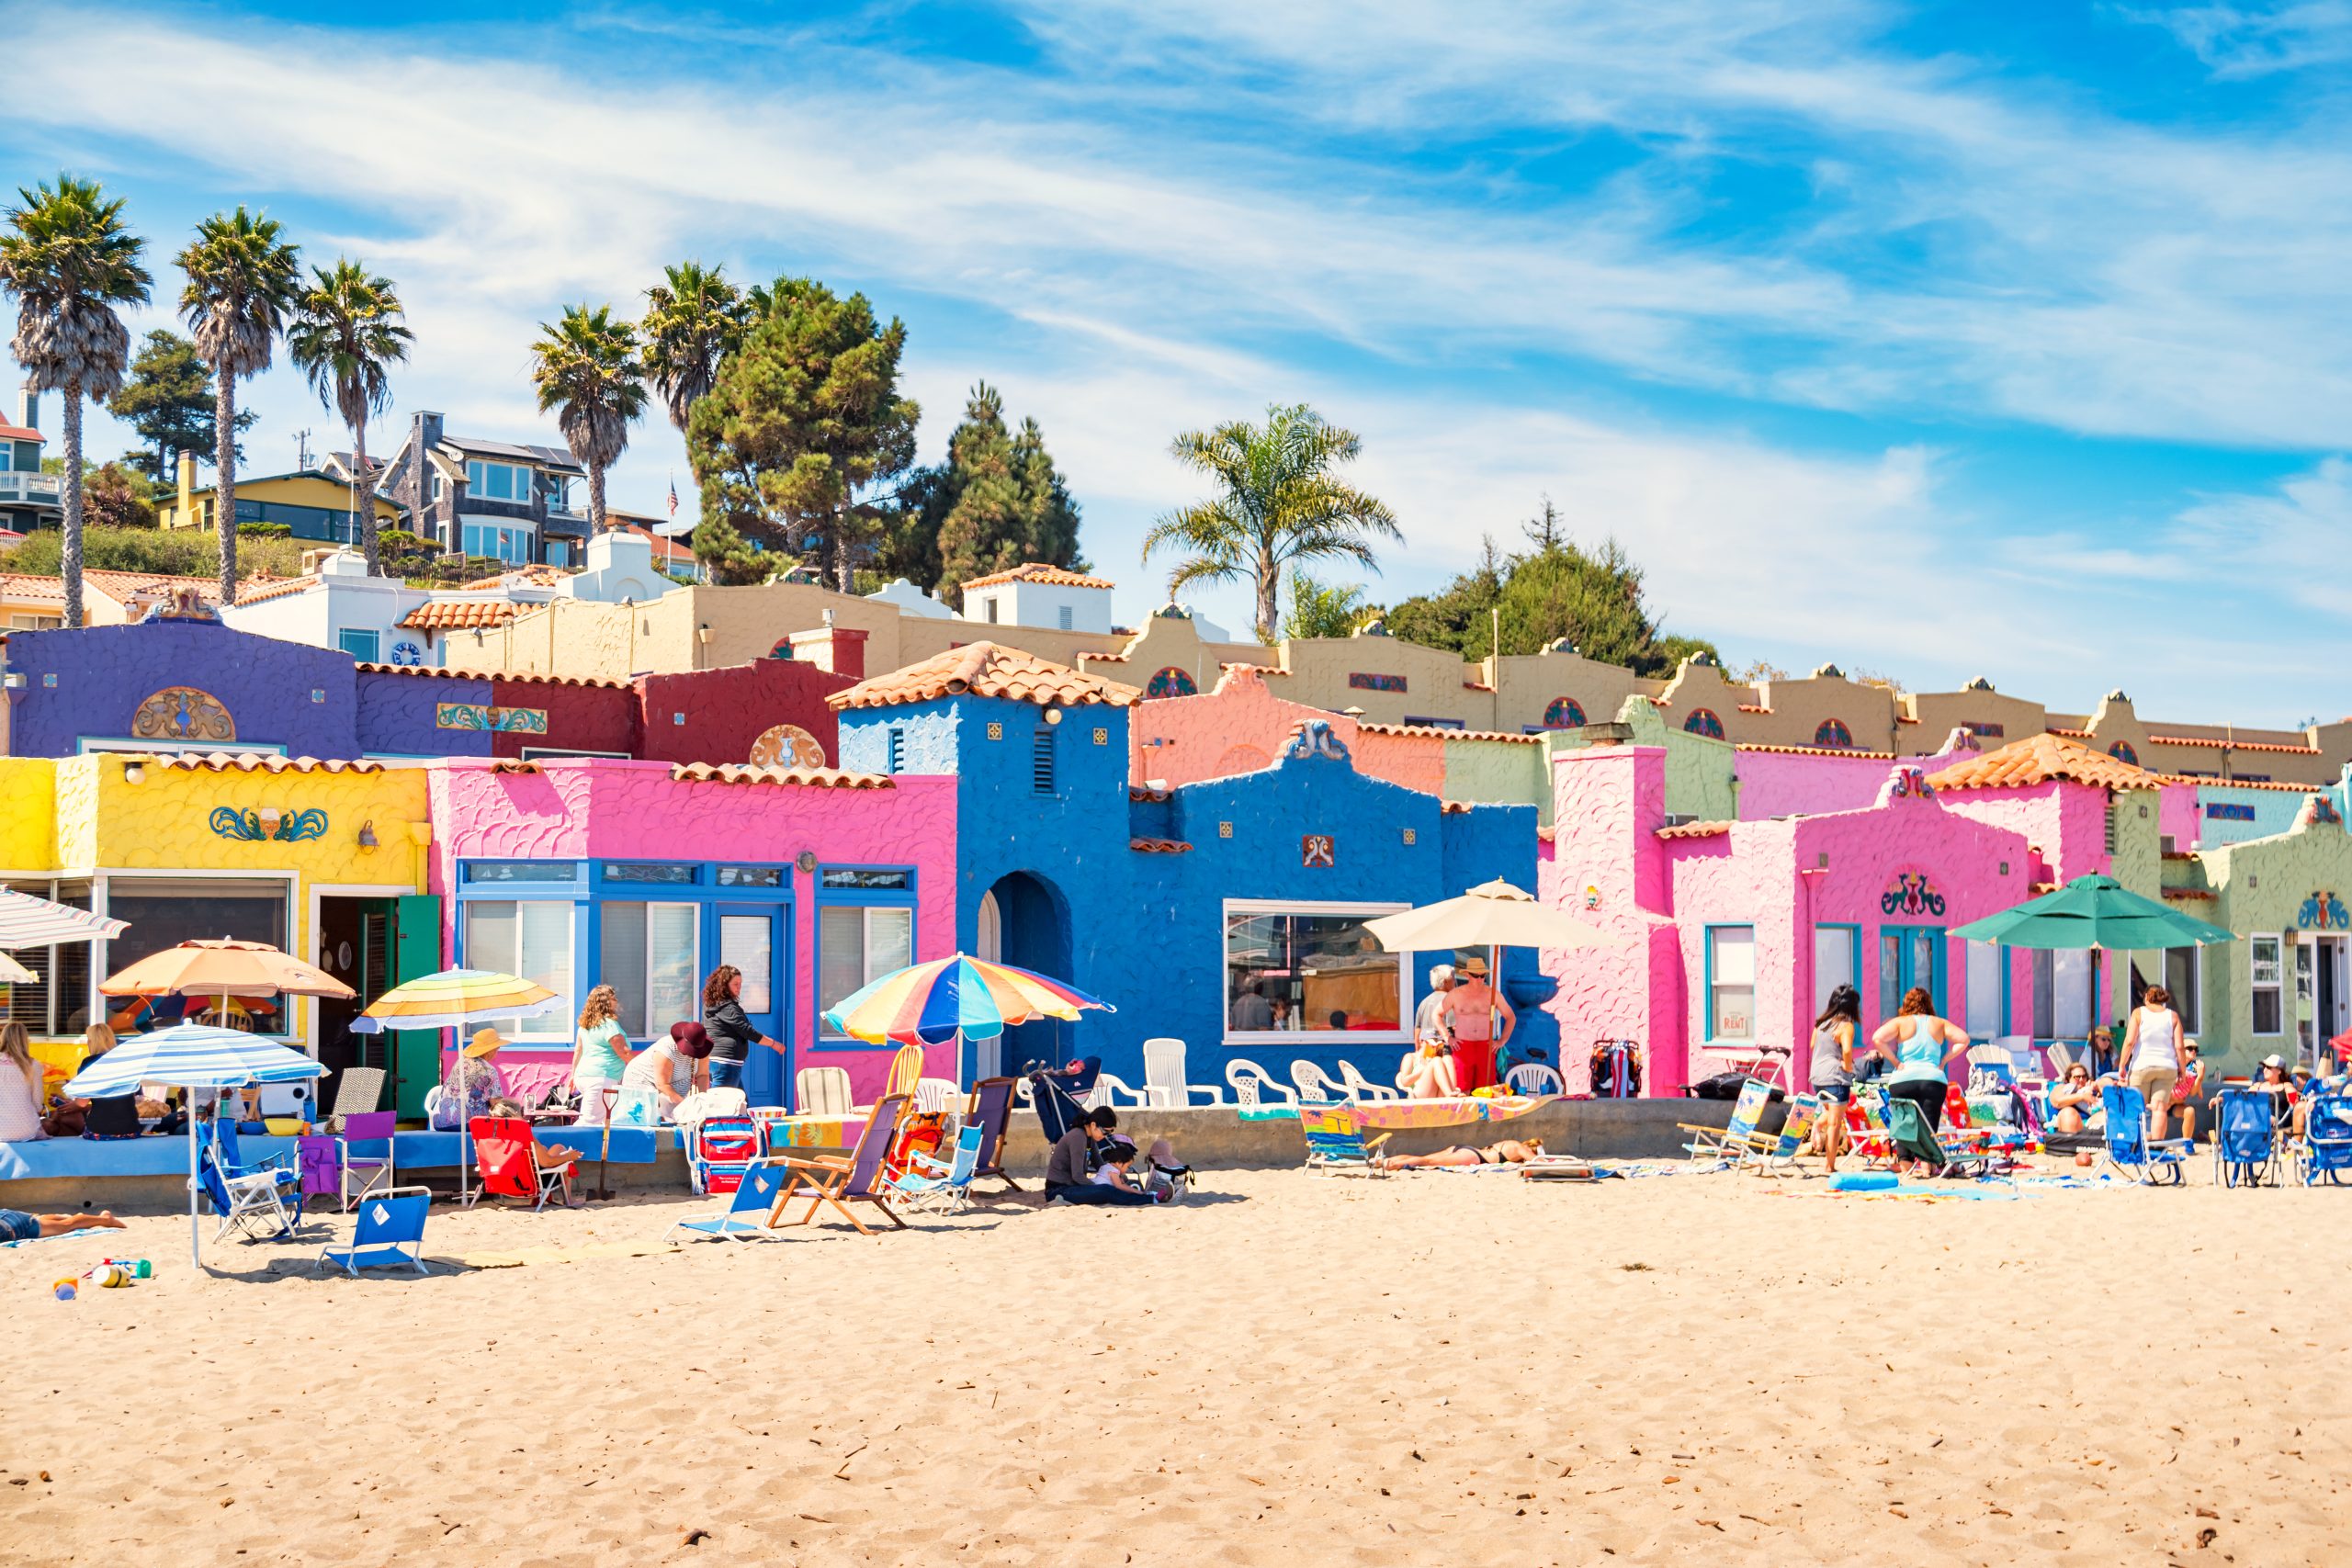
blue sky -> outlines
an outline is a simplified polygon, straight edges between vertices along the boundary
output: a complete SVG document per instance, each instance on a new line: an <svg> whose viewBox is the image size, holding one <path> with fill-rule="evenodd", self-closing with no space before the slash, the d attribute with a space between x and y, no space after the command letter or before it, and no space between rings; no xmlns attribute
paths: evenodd
<svg viewBox="0 0 2352 1568"><path fill-rule="evenodd" d="M1086 547L1133 619L1159 601L1165 568L1137 557L1150 518L1196 491L1165 451L1174 431L1304 400L1366 438L1359 478L1396 506L1407 536L1369 587L1377 600L1434 588L1552 495L1580 538L1616 535L1643 564L1669 626L1795 671L1826 660L1943 690L1976 675L2066 708L2123 686L2147 715L2285 724L2352 707L2320 632L2352 610L2352 0L2187 5L1728 0L1513 6L1042 0L988 6L476 6L421 0L397 11L311 5L6 7L19 59L104 61L0 104L0 159L13 186L69 169L105 180L166 264L198 218L242 199L283 219L316 259L354 253L401 284L420 341L396 397L483 435L556 437L533 413L525 371L537 324L582 299L635 310L662 263L694 254L745 278L810 273L905 319L926 457L936 455L977 378L1040 421L1086 512ZM341 445L334 421L282 366L250 387L254 467L290 467L297 430ZM616 502L653 509L685 465L667 424L646 423L613 479ZM1247 620L1239 589L1202 598L1228 625ZM101 415L93 452L129 444Z"/></svg>

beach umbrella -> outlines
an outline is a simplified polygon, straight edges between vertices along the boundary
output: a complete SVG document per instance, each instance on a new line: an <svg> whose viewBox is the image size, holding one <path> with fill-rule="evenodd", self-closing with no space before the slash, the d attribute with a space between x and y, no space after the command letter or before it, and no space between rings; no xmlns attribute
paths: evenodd
<svg viewBox="0 0 2352 1568"><path fill-rule="evenodd" d="M436 972L401 984L378 996L348 1026L354 1032L371 1033L385 1030L462 1030L469 1019L539 1016L563 1008L564 998L555 991L530 979L503 972L460 968ZM468 1201L470 1156L469 1120L460 1105L457 1116L460 1136L459 1200Z"/></svg>
<svg viewBox="0 0 2352 1568"><path fill-rule="evenodd" d="M172 996L214 998L224 1015L232 998L287 995L350 998L356 995L349 987L328 973L266 943L226 938L188 941L141 958L102 981L98 990L107 996L155 998Z"/></svg>
<svg viewBox="0 0 2352 1568"><path fill-rule="evenodd" d="M13 890L0 889L0 949L17 949L115 937L127 929L129 923Z"/></svg>
<svg viewBox="0 0 2352 1568"><path fill-rule="evenodd" d="M1949 934L1963 940L2038 950L2089 951L2091 954L2091 995L2095 1010L2099 1003L2099 953L2149 951L2173 947L2211 945L2234 940L2233 933L2127 889L2110 876L2095 874L2074 878L2062 888L1956 929Z"/></svg>
<svg viewBox="0 0 2352 1568"><path fill-rule="evenodd" d="M902 968L869 983L824 1013L823 1021L845 1034L869 1043L922 1046L956 1042L960 1078L962 1040L996 1038L1006 1028L1045 1018L1074 1021L1082 1010L1117 1010L1113 1006L1064 983L1023 969L957 954Z"/></svg>
<svg viewBox="0 0 2352 1568"><path fill-rule="evenodd" d="M0 983L10 984L39 984L39 976L5 952L0 952Z"/></svg>
<svg viewBox="0 0 2352 1568"><path fill-rule="evenodd" d="M71 1098L93 1099L136 1093L142 1083L153 1082L183 1089L242 1089L264 1084L311 1081L324 1074L323 1066L303 1052L236 1030L185 1023L130 1039L85 1064L62 1089ZM192 1261L200 1266L200 1225L198 1213L198 1156L196 1119L191 1105L188 1117L188 1164Z"/></svg>

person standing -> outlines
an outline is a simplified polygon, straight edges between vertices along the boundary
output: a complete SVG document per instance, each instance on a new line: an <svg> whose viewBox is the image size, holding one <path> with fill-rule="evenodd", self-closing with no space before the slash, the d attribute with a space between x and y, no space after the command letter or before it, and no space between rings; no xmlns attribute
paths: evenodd
<svg viewBox="0 0 2352 1568"><path fill-rule="evenodd" d="M1469 1094L1496 1084L1495 1065L1497 1049L1508 1042L1516 1023L1515 1012L1488 983L1487 965L1483 958L1473 956L1457 965L1455 985L1446 993L1445 1015L1454 1047L1454 1072L1462 1094Z"/></svg>
<svg viewBox="0 0 2352 1568"><path fill-rule="evenodd" d="M1930 1133L1940 1128L1949 1080L1948 1063L1966 1051L1971 1041L1962 1029L1933 1012L1933 999L1927 988L1915 987L1904 996L1897 1017L1883 1023L1872 1035L1872 1046L1893 1067L1883 1080L1888 1093L1911 1101L1918 1108Z"/></svg>
<svg viewBox="0 0 2352 1568"><path fill-rule="evenodd" d="M2146 1136L2152 1141L2164 1140L2168 1129L2172 1089L2181 1074L2183 1031L2165 987L2158 985L2146 987L2141 1006L2135 1009L2129 1019L2119 1061L2119 1074L2143 1097Z"/></svg>
<svg viewBox="0 0 2352 1568"><path fill-rule="evenodd" d="M785 1046L756 1030L739 1001L744 979L739 967L722 964L707 977L703 993L705 1014L702 1023L709 1040L709 1085L712 1089L741 1088L750 1048L756 1043L782 1054Z"/></svg>
<svg viewBox="0 0 2352 1568"><path fill-rule="evenodd" d="M1827 1172L1835 1175L1838 1158L1846 1146L1845 1108L1853 1095L1853 1055L1860 1025L1860 995L1852 985L1838 985L1832 993L1814 1027L1809 1082L1821 1105L1816 1126Z"/></svg>
<svg viewBox="0 0 2352 1568"><path fill-rule="evenodd" d="M1414 1036L1417 1045L1430 1047L1450 1043L1446 1022L1447 997L1453 986L1455 971L1453 965L1442 964L1431 967L1428 975L1431 991L1419 1004L1415 1016Z"/></svg>
<svg viewBox="0 0 2352 1568"><path fill-rule="evenodd" d="M21 1021L12 1020L0 1026L0 1144L36 1141L49 1136L41 1122L46 1073L41 1063L30 1055L28 1032Z"/></svg>
<svg viewBox="0 0 2352 1568"><path fill-rule="evenodd" d="M607 1117L603 1090L620 1087L628 1061L633 1056L619 1023L617 995L612 987L600 984L588 993L578 1019L570 1080L580 1100L579 1123L601 1126Z"/></svg>

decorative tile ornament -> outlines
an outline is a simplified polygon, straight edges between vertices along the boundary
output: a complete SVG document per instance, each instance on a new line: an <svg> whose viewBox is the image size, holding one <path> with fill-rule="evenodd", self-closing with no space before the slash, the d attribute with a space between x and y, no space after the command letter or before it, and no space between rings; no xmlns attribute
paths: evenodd
<svg viewBox="0 0 2352 1568"><path fill-rule="evenodd" d="M822 746L810 732L797 725L780 724L764 730L754 741L748 759L752 765L793 768L821 768L827 765Z"/></svg>
<svg viewBox="0 0 2352 1568"><path fill-rule="evenodd" d="M497 707L487 705L449 703L435 705L435 725L437 728L510 733L547 734L548 730L547 712L543 709Z"/></svg>
<svg viewBox="0 0 2352 1568"><path fill-rule="evenodd" d="M1587 716L1579 704L1570 697L1561 696L1552 700L1544 709L1543 723L1544 728L1553 729L1581 728L1587 724Z"/></svg>
<svg viewBox="0 0 2352 1568"><path fill-rule="evenodd" d="M215 808L209 818L210 829L220 838L250 842L272 841L296 842L322 839L330 826L328 813L315 807L291 813L278 813L274 807L266 810L242 809L224 806Z"/></svg>
<svg viewBox="0 0 2352 1568"><path fill-rule="evenodd" d="M1855 743L1850 729L1840 720L1834 717L1824 720L1817 728L1813 741L1815 747L1823 749L1844 750L1851 749Z"/></svg>
<svg viewBox="0 0 2352 1568"><path fill-rule="evenodd" d="M1334 869L1336 863L1336 848L1334 836L1326 834L1308 834L1302 837L1301 863L1304 868Z"/></svg>
<svg viewBox="0 0 2352 1568"><path fill-rule="evenodd" d="M1320 719L1305 720L1283 754L1288 759L1302 760L1318 757L1334 761L1348 761L1349 751L1328 721Z"/></svg>
<svg viewBox="0 0 2352 1568"><path fill-rule="evenodd" d="M232 715L219 699L198 688L171 687L153 694L140 705L132 719L131 735L133 739L215 742L236 739L236 728Z"/></svg>
<svg viewBox="0 0 2352 1568"><path fill-rule="evenodd" d="M1682 725L1685 731L1715 739L1725 739L1725 731L1720 717L1713 710L1702 707L1691 710Z"/></svg>
<svg viewBox="0 0 2352 1568"><path fill-rule="evenodd" d="M1929 916L1940 918L1946 914L1947 901L1944 896L1934 888L1930 878L1924 873L1898 873L1881 897L1882 914L1888 916Z"/></svg>
<svg viewBox="0 0 2352 1568"><path fill-rule="evenodd" d="M2140 764L2135 750L2128 741L2119 740L2110 745L2108 749L2109 755L2130 765L2136 766Z"/></svg>
<svg viewBox="0 0 2352 1568"><path fill-rule="evenodd" d="M1145 694L1147 700L1197 695L1197 685L1191 674L1180 667L1169 666L1155 671L1147 684Z"/></svg>
<svg viewBox="0 0 2352 1568"><path fill-rule="evenodd" d="M1399 674L1367 672L1351 672L1347 681L1351 689L1402 694L1408 691L1408 678Z"/></svg>
<svg viewBox="0 0 2352 1568"><path fill-rule="evenodd" d="M2332 891L2316 891L2303 902L2298 913L2298 929L2320 931L2336 931L2352 930L2352 910Z"/></svg>

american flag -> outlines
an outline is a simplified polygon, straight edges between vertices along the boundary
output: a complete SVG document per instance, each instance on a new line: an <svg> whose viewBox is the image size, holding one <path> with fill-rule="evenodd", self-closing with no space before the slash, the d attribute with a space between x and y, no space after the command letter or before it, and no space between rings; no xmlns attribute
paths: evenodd
<svg viewBox="0 0 2352 1568"><path fill-rule="evenodd" d="M669 515L674 520L679 507L679 498L673 475L670 483L668 503Z"/></svg>

